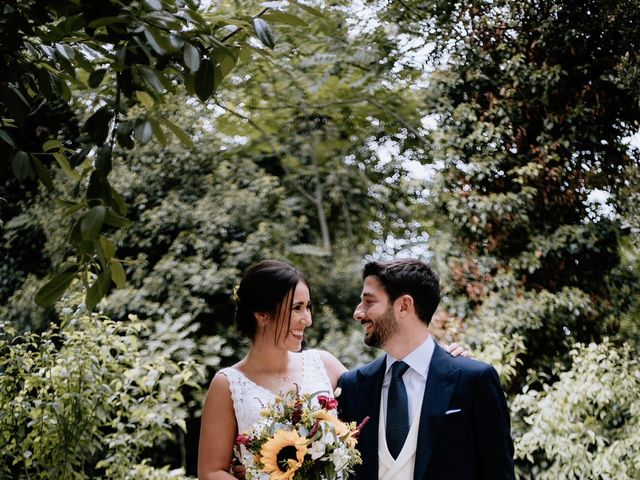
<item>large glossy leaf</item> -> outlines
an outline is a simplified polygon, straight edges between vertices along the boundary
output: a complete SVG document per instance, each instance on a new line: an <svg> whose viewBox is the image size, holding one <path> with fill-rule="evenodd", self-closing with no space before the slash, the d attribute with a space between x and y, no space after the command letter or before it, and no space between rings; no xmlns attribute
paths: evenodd
<svg viewBox="0 0 640 480"><path fill-rule="evenodd" d="M103 68L95 70L90 74L88 81L88 85L92 88L95 88L99 86L103 80L107 71L107 69Z"/></svg>
<svg viewBox="0 0 640 480"><path fill-rule="evenodd" d="M161 117L160 122L164 125L184 144L190 148L196 148L193 142L187 133L179 127L167 119Z"/></svg>
<svg viewBox="0 0 640 480"><path fill-rule="evenodd" d="M307 22L301 18L295 15L291 14L287 12L279 11L271 11L262 15L260 18L278 23L283 23L292 25L297 26L308 26Z"/></svg>
<svg viewBox="0 0 640 480"><path fill-rule="evenodd" d="M85 303L88 310L92 311L100 300L104 297L108 289L109 284L111 280L111 274L110 269L106 269L100 273L94 282L87 291L85 299Z"/></svg>
<svg viewBox="0 0 640 480"><path fill-rule="evenodd" d="M14 155L12 161L12 168L15 176L20 180L24 180L28 178L33 172L29 156L26 152L22 151L17 151Z"/></svg>
<svg viewBox="0 0 640 480"><path fill-rule="evenodd" d="M164 89L163 84L160 79L157 72L150 68L143 65L141 65L137 68L142 72L144 78L148 83L151 87L159 93L163 93Z"/></svg>
<svg viewBox="0 0 640 480"><path fill-rule="evenodd" d="M145 119L138 124L135 129L134 132L135 137L142 146L149 142L153 134L152 126L149 120Z"/></svg>
<svg viewBox="0 0 640 480"><path fill-rule="evenodd" d="M92 171L90 177L87 189L86 196L87 199L102 199L106 204L110 204L111 200L111 189L107 177L98 171Z"/></svg>
<svg viewBox="0 0 640 480"><path fill-rule="evenodd" d="M126 275L123 267L120 261L114 259L111 262L111 279L115 284L117 288L124 288L126 285Z"/></svg>
<svg viewBox="0 0 640 480"><path fill-rule="evenodd" d="M165 133L159 123L156 119L150 119L151 124L154 136L155 136L158 141L161 145L166 146L168 142Z"/></svg>
<svg viewBox="0 0 640 480"><path fill-rule="evenodd" d="M275 48L275 36L268 22L267 22L261 18L254 18L253 21L254 29L258 38L262 44L271 49Z"/></svg>
<svg viewBox="0 0 640 480"><path fill-rule="evenodd" d="M54 188L51 176L48 170L36 156L32 155L31 158L31 162L38 178L43 185L50 191Z"/></svg>
<svg viewBox="0 0 640 480"><path fill-rule="evenodd" d="M44 286L39 289L35 296L35 302L42 307L46 307L51 305L55 302L60 299L71 283L77 274L74 268L70 268L53 275L51 278Z"/></svg>
<svg viewBox="0 0 640 480"><path fill-rule="evenodd" d="M184 47L183 54L184 61L185 65L189 68L191 72L197 72L200 67L200 54L197 48L190 43L186 43Z"/></svg>
<svg viewBox="0 0 640 480"><path fill-rule="evenodd" d="M114 113L110 107L105 105L91 115L84 124L83 129L91 138L96 144L101 145L105 142L109 132L110 121L113 119Z"/></svg>
<svg viewBox="0 0 640 480"><path fill-rule="evenodd" d="M303 10L307 12L320 18L325 18L324 14L319 10L315 8L305 4L299 2L295 0L289 0L290 2L291 3L297 6Z"/></svg>
<svg viewBox="0 0 640 480"><path fill-rule="evenodd" d="M104 206L100 205L92 208L85 215L82 219L80 225L80 231L83 239L88 240L97 240L105 218L106 210Z"/></svg>
<svg viewBox="0 0 640 480"><path fill-rule="evenodd" d="M76 181L80 181L80 176L77 171L72 168L67 158L63 154L59 153L52 153L52 155L56 161L60 166L66 175L70 178Z"/></svg>
<svg viewBox="0 0 640 480"><path fill-rule="evenodd" d="M98 242L102 253L105 260L111 259L111 258L115 257L116 249L115 243L106 237L101 235Z"/></svg>
<svg viewBox="0 0 640 480"><path fill-rule="evenodd" d="M15 144L12 138L8 133L3 130L0 130L0 139L11 146L11 147L15 147Z"/></svg>
<svg viewBox="0 0 640 480"><path fill-rule="evenodd" d="M214 80L215 70L212 61L208 59L204 59L201 63L200 67L195 76L195 90L197 95L203 102L210 98L214 91Z"/></svg>
<svg viewBox="0 0 640 480"><path fill-rule="evenodd" d="M104 219L104 223L116 227L126 227L130 225L131 221L125 217L121 215L110 209L106 211Z"/></svg>
<svg viewBox="0 0 640 480"><path fill-rule="evenodd" d="M136 91L135 94L136 97L141 104L144 105L147 110L151 110L154 104L154 101L152 97L147 92L143 91Z"/></svg>

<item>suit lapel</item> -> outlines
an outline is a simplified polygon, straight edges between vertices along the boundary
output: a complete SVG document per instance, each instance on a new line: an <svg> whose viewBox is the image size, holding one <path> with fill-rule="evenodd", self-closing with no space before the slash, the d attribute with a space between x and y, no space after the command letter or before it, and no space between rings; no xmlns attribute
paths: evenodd
<svg viewBox="0 0 640 480"><path fill-rule="evenodd" d="M443 419L459 377L459 370L452 365L451 358L447 353L436 344L434 352L430 363L423 401L418 436L414 474L414 480L418 480L423 478L438 435L439 427Z"/></svg>
<svg viewBox="0 0 640 480"><path fill-rule="evenodd" d="M362 455L363 463L362 467L365 473L364 478L369 479L378 478L378 435L380 404L382 387L386 364L386 356L382 356L373 362L358 370L358 407L362 409L362 414L357 416L363 418L369 415L370 419L359 438L359 447Z"/></svg>

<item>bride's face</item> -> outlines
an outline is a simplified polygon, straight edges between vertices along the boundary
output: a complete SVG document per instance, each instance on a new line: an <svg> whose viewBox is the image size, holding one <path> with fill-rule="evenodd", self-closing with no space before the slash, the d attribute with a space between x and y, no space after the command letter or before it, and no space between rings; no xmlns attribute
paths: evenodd
<svg viewBox="0 0 640 480"><path fill-rule="evenodd" d="M293 300L287 334L282 336L278 343L289 351L298 351L302 348L302 344L305 329L312 324L310 292L308 288L303 282L299 282L294 291Z"/></svg>

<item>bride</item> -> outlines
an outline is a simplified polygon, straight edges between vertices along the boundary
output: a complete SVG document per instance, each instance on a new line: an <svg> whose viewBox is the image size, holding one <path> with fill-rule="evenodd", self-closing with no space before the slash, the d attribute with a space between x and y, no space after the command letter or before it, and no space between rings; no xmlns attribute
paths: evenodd
<svg viewBox="0 0 640 480"><path fill-rule="evenodd" d="M301 393L326 391L331 397L340 376L347 369L331 353L320 350L301 350L305 331L312 323L310 290L309 285L301 273L290 265L281 261L267 260L253 265L242 279L236 295L237 310L236 319L240 332L252 339L251 349L243 359L231 367L220 370L213 378L204 403L201 425L198 459L198 476L200 480L235 479L229 472L237 433L251 429L260 419L260 413L264 406L274 401L276 396L299 386ZM463 350L458 348L452 354L458 354Z"/></svg>

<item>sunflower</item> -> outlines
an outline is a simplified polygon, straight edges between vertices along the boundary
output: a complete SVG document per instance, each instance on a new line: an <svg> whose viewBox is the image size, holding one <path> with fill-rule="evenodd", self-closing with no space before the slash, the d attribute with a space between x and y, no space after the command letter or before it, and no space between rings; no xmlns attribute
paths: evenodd
<svg viewBox="0 0 640 480"><path fill-rule="evenodd" d="M333 426L336 434L340 437L347 435L346 440L350 445L355 445L357 442L356 438L353 437L351 432L349 428L346 424L330 413L324 410L320 410L315 414L315 418L321 421L325 421Z"/></svg>
<svg viewBox="0 0 640 480"><path fill-rule="evenodd" d="M261 457L260 460L263 465L262 471L270 474L270 480L292 480L296 472L302 465L304 458L307 453L307 440L299 435L296 431L279 430L275 435L262 446L260 453Z"/></svg>

